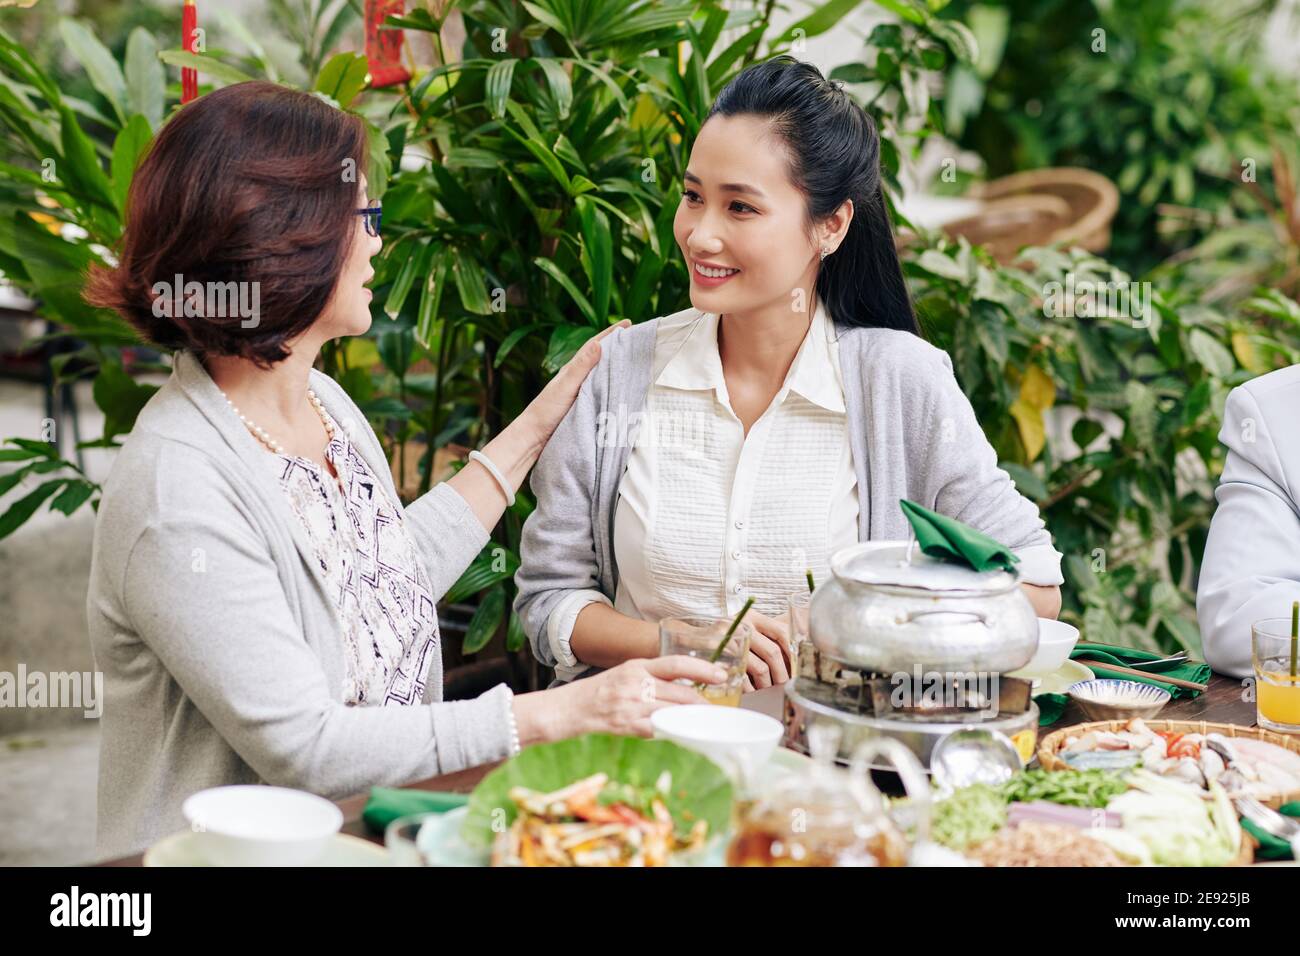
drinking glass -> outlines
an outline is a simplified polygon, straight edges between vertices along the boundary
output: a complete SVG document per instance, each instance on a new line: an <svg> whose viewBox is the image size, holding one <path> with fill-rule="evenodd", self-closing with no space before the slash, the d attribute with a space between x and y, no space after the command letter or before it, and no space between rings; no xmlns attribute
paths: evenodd
<svg viewBox="0 0 1300 956"><path fill-rule="evenodd" d="M724 638L731 623L730 619L695 617L663 619L660 623L660 656L683 655L710 660ZM727 671L727 679L721 684L697 685L700 693L708 703L738 707L742 695L752 628L748 623L742 622L737 627L715 662Z"/></svg>
<svg viewBox="0 0 1300 956"><path fill-rule="evenodd" d="M1291 635L1291 622L1289 618L1274 618L1258 621L1252 627L1252 660L1256 686L1257 721L1260 726L1274 731L1286 733L1300 733L1300 663L1294 655Z"/></svg>

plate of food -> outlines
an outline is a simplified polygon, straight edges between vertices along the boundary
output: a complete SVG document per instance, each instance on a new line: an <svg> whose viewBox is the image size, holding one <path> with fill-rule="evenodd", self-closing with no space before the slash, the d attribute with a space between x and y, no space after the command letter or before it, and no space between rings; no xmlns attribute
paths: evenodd
<svg viewBox="0 0 1300 956"><path fill-rule="evenodd" d="M720 860L732 813L732 785L723 770L703 755L668 741L595 734L530 747L488 774L474 790L466 807L426 820L414 838L422 859L437 866L637 866L710 865Z"/></svg>
<svg viewBox="0 0 1300 956"><path fill-rule="evenodd" d="M1216 781L1231 798L1251 797L1273 808L1300 798L1300 739L1264 729L1200 721L1152 720L1135 719L1089 722L1054 731L1041 739L1038 754L1039 764L1047 770L1082 769L1122 770L1140 766L1159 776L1186 782L1205 790Z"/></svg>
<svg viewBox="0 0 1300 956"><path fill-rule="evenodd" d="M932 839L978 865L1003 867L1030 866L1118 867L1140 865L1212 866L1249 864L1253 856L1253 842L1242 830L1230 799L1216 782L1207 790L1142 769L1127 771L1093 769L1052 771L1027 769L1001 785L978 784L961 789L934 805Z"/></svg>

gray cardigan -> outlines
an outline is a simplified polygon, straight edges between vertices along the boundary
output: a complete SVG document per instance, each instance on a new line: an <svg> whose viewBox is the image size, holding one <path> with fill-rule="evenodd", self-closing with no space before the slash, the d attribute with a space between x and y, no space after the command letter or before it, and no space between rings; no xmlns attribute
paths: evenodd
<svg viewBox="0 0 1300 956"><path fill-rule="evenodd" d="M860 496L859 540L906 539L910 529L897 502L903 497L971 525L1017 551L1052 544L1035 505L1021 495L1003 470L954 377L949 355L916 336L902 331L836 326L851 448ZM660 324L676 326L696 310L686 311L614 332L602 342L602 359L583 385L576 402L544 450L530 480L538 505L523 527L515 607L537 658L552 668L557 663L546 634L549 615L566 593L595 589L614 600L619 575L613 552L613 523L618 489L636 434L635 417L645 409Z"/></svg>
<svg viewBox="0 0 1300 956"><path fill-rule="evenodd" d="M338 798L377 785L394 785L499 759L509 750L508 690L501 686L472 701L441 703L443 667L435 654L422 706L348 707L341 702L344 662L339 620L306 538L266 460L267 453L235 416L197 358L178 352L171 377L146 405L111 469L97 517L87 606L92 650L105 681L98 796L98 853L104 857L127 854L185 826L180 807L186 796L210 786L265 782ZM433 593L443 595L489 538L461 495L444 483L405 509L406 523L426 564ZM335 381L313 370L310 384L395 502L399 501L383 450L362 413Z"/></svg>

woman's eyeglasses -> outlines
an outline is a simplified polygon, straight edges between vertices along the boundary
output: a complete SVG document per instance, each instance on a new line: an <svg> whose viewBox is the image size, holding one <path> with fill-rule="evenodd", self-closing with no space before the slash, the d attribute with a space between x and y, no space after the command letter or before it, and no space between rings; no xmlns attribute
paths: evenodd
<svg viewBox="0 0 1300 956"><path fill-rule="evenodd" d="M367 234L373 237L378 237L380 233L382 206L377 200L374 204L368 207L356 210L356 214L364 217L364 224Z"/></svg>

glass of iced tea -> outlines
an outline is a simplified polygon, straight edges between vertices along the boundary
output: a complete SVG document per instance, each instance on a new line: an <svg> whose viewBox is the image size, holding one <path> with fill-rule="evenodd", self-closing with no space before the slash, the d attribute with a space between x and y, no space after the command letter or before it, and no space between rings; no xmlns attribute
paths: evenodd
<svg viewBox="0 0 1300 956"><path fill-rule="evenodd" d="M1256 685L1257 721L1260 726L1274 731L1286 733L1300 733L1300 666L1291 637L1291 621L1288 617L1260 620L1252 626L1252 659Z"/></svg>
<svg viewBox="0 0 1300 956"><path fill-rule="evenodd" d="M671 618L660 621L660 656L683 655L710 660L723 640L732 622L728 619L698 617L694 618ZM700 693L708 703L738 707L742 695L752 628L747 622L740 622L715 661L727 671L727 680L720 684L698 685Z"/></svg>

